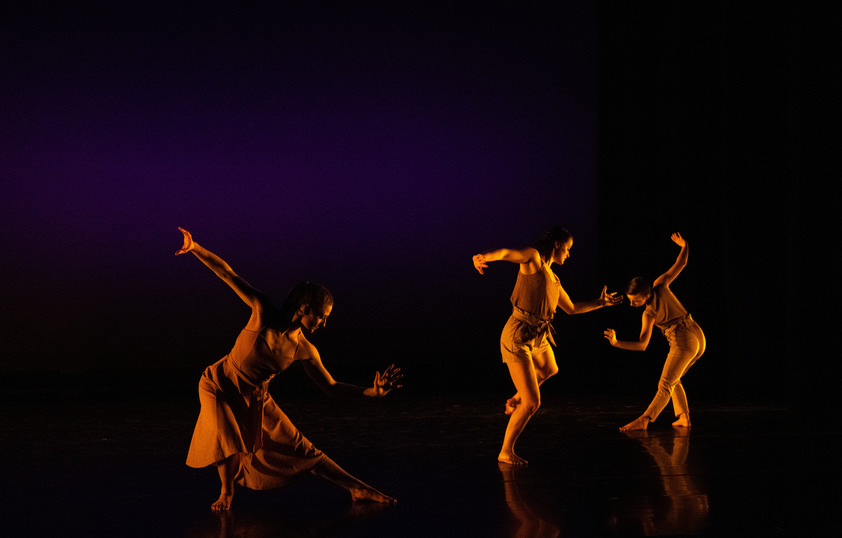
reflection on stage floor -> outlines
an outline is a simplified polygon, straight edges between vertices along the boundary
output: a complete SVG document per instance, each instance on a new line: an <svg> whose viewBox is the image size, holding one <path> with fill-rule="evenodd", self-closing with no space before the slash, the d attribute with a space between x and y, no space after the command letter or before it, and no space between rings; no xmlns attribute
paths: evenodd
<svg viewBox="0 0 842 538"><path fill-rule="evenodd" d="M219 516L208 509L219 490L214 469L193 470L183 463L199 404L185 397L108 396L64 401L4 401L2 426L3 534L9 536L172 536L201 537L338 536L623 536L684 535L795 536L830 534L835 528L836 484L842 465L835 456L840 438L838 431L804 426L783 406L696 404L692 430L672 429L667 413L646 432L620 433L616 428L637 415L629 402L585 402L549 396L519 441L517 451L531 463L523 469L497 463L496 456L507 418L503 413L501 397L422 398L397 395L388 402L345 403L317 398L278 399L297 427L343 467L399 501L395 506L352 504L342 490L309 474L278 490L259 492L237 489L232 511Z"/></svg>

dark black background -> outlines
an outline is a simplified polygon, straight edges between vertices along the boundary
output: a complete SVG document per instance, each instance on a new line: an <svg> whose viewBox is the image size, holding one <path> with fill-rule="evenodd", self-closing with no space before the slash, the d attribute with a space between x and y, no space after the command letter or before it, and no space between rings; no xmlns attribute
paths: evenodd
<svg viewBox="0 0 842 538"><path fill-rule="evenodd" d="M690 264L673 287L708 335L708 352L686 381L691 399L783 402L818 411L831 402L836 369L832 263L833 195L827 186L838 178L833 43L839 21L812 6L585 3L536 3L507 8L482 4L337 7L323 3L294 8L123 5L49 4L3 7L2 169L4 386L9 391L48 386L90 393L108 389L192 391L201 368L225 354L249 313L196 259L170 257L181 241L175 226L184 225L252 282L279 299L298 278L321 280L334 290L338 303L327 329L313 338L335 377L362 384L391 361L405 368L407 393L509 392L509 381L496 349L516 268L496 263L483 278L470 267L470 255L487 248L528 245L546 225L565 224L575 235L573 258L558 273L573 299L590 299L604 284L617 291L636 273L653 278L671 265L677 252L668 235L679 230L691 244ZM558 316L560 374L544 388L550 394L648 400L667 348L659 335L644 354L618 352L602 341L602 328L614 325L627 339L636 335L639 312L624 306L576 317ZM292 371L273 390L297 390L302 373Z"/></svg>

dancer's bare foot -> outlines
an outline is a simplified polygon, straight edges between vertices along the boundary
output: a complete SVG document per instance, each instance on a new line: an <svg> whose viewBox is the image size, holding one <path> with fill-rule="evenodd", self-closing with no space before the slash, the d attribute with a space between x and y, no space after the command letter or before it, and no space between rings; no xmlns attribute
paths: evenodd
<svg viewBox="0 0 842 538"><path fill-rule="evenodd" d="M650 422L649 418L644 415L627 424L624 426L620 427L620 431L646 430Z"/></svg>
<svg viewBox="0 0 842 538"><path fill-rule="evenodd" d="M516 409L520 402L519 400L513 397L506 401L505 412L506 415L511 415Z"/></svg>
<svg viewBox="0 0 842 538"><path fill-rule="evenodd" d="M211 509L214 511L226 511L230 509L232 503L233 497L233 493L222 491L218 500L212 504Z"/></svg>
<svg viewBox="0 0 842 538"><path fill-rule="evenodd" d="M391 504L395 504L397 501L393 498L383 494L375 489L370 487L361 487L349 489L353 502L371 502Z"/></svg>
<svg viewBox="0 0 842 538"><path fill-rule="evenodd" d="M682 413L682 414L678 416L676 421L671 425L674 427L687 428L691 428L691 422L688 415L686 413Z"/></svg>
<svg viewBox="0 0 842 538"><path fill-rule="evenodd" d="M498 462L500 462L515 466L525 466L529 463L524 459L518 456L512 451L501 451L498 457Z"/></svg>

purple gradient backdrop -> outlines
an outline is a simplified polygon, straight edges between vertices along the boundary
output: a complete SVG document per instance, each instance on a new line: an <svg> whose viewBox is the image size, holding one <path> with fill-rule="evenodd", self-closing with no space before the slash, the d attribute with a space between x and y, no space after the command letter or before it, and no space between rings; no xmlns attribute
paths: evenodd
<svg viewBox="0 0 842 538"><path fill-rule="evenodd" d="M463 360L465 354L496 354L496 333L504 321L514 273L501 267L482 279L472 269L469 256L482 249L526 244L548 225L566 224L576 236L574 255L563 276L570 294L596 293L596 9L590 3L542 3L518 8L460 4L282 8L150 8L139 2L128 7L4 8L0 58L4 75L0 98L0 234L4 247L3 370L82 370L116 368L197 368L225 353L248 314L233 294L195 259L172 257L181 240L175 226L187 227L200 242L226 259L247 279L279 300L295 281L305 278L326 282L337 294L337 309L319 343L336 353L370 357L373 363Z"/></svg>

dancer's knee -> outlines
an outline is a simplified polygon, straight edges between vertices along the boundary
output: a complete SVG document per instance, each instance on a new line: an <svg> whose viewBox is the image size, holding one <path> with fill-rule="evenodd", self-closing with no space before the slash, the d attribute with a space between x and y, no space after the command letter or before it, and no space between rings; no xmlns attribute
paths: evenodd
<svg viewBox="0 0 842 538"><path fill-rule="evenodd" d="M678 382L677 380L675 381L664 378L661 378L659 382L658 389L659 393L667 396L671 396Z"/></svg>
<svg viewBox="0 0 842 538"><path fill-rule="evenodd" d="M551 364L547 366L543 372L544 374L544 379L546 379L555 375L559 372L559 367L555 364Z"/></svg>
<svg viewBox="0 0 842 538"><path fill-rule="evenodd" d="M557 367L548 367L548 368L537 371L537 378L539 383L542 383L551 377L557 374L559 370Z"/></svg>
<svg viewBox="0 0 842 538"><path fill-rule="evenodd" d="M523 397L521 402L518 408L523 410L525 412L530 416L537 412L541 404L541 400L540 395L536 397Z"/></svg>

